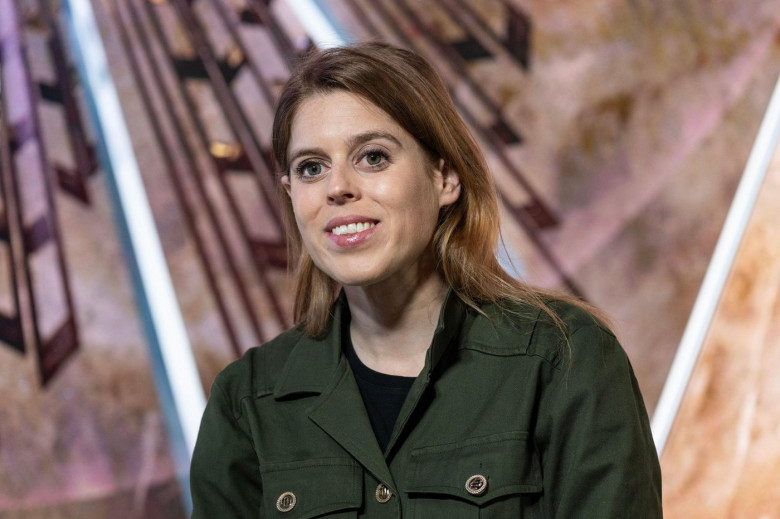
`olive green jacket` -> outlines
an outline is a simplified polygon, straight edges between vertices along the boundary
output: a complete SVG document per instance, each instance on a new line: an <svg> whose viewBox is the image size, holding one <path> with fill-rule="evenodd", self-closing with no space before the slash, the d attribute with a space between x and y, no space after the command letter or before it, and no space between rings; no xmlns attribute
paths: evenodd
<svg viewBox="0 0 780 519"><path fill-rule="evenodd" d="M570 331L568 345L547 316L532 308L507 315L489 304L482 308L487 317L470 309L451 292L446 299L424 368L412 385L385 453L379 449L349 364L342 353L340 332L344 297L335 305L332 324L326 337L314 341L293 328L227 367L214 382L193 457L191 483L195 519L270 518L511 518L661 518L660 470L643 401L627 357L613 335L582 310L563 304L553 305Z"/></svg>

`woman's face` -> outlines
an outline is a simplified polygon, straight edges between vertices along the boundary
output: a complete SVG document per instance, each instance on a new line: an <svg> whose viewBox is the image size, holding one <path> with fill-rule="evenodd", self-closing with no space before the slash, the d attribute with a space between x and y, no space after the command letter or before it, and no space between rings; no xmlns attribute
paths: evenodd
<svg viewBox="0 0 780 519"><path fill-rule="evenodd" d="M293 118L288 154L290 168L282 181L289 195L304 245L316 265L334 280L345 286L367 286L387 281L402 283L405 279L412 281L433 268L431 244L440 208L456 201L461 191L456 173L445 169L442 161L433 162L413 137L400 126L385 112L361 97L339 91L306 99Z"/></svg>

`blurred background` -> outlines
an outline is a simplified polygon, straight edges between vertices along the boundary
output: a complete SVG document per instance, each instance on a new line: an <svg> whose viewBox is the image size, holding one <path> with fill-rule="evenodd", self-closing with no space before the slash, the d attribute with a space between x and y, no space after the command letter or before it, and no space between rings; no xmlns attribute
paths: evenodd
<svg viewBox="0 0 780 519"><path fill-rule="evenodd" d="M274 101L297 58L315 46L379 39L415 49L433 61L489 160L500 193L504 242L500 252L505 264L529 283L570 291L607 310L633 363L649 413L653 416L762 123L780 72L780 0L316 0L0 0L0 159L0 517L4 519L184 518L187 513L186 460L192 425L182 407L197 415L215 375L228 363L291 325L291 289L269 144ZM722 293L708 299L715 316L704 324L701 353L691 356L692 376L678 385L682 403L662 418L675 424L661 439L665 514L672 518L780 518L780 384L772 374L780 359L780 154L771 146L751 204L745 209L745 234L726 240L734 251ZM120 111L111 112L89 79L91 73L115 95ZM137 173L144 189L130 198L124 178ZM162 277L150 277L145 270L158 251ZM94 17L94 40L85 28L83 11ZM172 302L173 314L157 315L160 301ZM150 216L151 227L135 227L135 216ZM177 375L193 375L190 386L178 386ZM166 331L182 329L181 337L165 338Z"/></svg>

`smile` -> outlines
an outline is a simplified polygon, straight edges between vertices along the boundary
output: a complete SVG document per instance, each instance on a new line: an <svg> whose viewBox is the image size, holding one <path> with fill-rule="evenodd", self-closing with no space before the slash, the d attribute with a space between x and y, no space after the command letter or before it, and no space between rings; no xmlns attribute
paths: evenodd
<svg viewBox="0 0 780 519"><path fill-rule="evenodd" d="M342 225L335 227L331 230L332 234L337 235L342 235L359 233L374 227L376 223L370 222L361 222L359 223L351 223L346 225Z"/></svg>

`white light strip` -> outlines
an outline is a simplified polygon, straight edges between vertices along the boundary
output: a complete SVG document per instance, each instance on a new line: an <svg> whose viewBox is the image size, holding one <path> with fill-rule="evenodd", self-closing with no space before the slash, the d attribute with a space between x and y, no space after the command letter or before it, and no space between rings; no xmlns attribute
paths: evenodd
<svg viewBox="0 0 780 519"><path fill-rule="evenodd" d="M191 456L205 404L205 397L184 325L133 149L90 2L86 0L65 0L66 10L69 14L76 53L80 55L84 82L94 104L100 136L104 141L108 164L106 174L113 175L118 194L120 218L125 225L136 264L141 285L135 288L142 293L138 300L146 303L157 344L149 344L153 348L158 346L163 369L169 383L175 409L163 411L175 412L182 429L187 452Z"/></svg>
<svg viewBox="0 0 780 519"><path fill-rule="evenodd" d="M658 454L662 453L696 362L749 219L759 191L780 136L780 83L779 79L766 112L720 236L666 381L652 420L652 431Z"/></svg>
<svg viewBox="0 0 780 519"><path fill-rule="evenodd" d="M339 46L343 46L350 43L332 23L327 16L317 4L314 0L287 0L287 4L291 9L308 34L311 39L318 48L323 49Z"/></svg>

